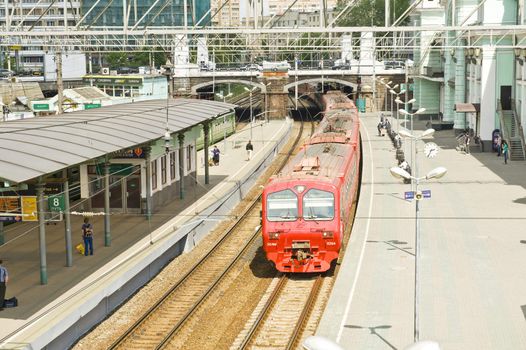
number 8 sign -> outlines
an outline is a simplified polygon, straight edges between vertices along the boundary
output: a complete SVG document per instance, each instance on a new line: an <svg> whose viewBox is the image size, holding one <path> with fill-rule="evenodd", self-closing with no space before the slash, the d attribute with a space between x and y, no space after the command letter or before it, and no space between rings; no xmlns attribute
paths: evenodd
<svg viewBox="0 0 526 350"><path fill-rule="evenodd" d="M65 205L64 196L65 195L61 194L60 195L56 195L48 197L48 206L50 211L65 211Z"/></svg>

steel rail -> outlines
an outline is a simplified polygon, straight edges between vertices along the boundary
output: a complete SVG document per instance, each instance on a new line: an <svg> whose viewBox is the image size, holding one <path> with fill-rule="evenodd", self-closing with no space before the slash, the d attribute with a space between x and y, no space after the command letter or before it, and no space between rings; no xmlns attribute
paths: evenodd
<svg viewBox="0 0 526 350"><path fill-rule="evenodd" d="M285 349L288 350L292 350L296 344L306 323L319 294L322 284L322 274L318 275L305 306L305 308L303 309L298 321L296 324L291 337ZM323 278L325 275L323 273Z"/></svg>
<svg viewBox="0 0 526 350"><path fill-rule="evenodd" d="M259 196L258 196L243 213L239 218L225 233L212 248L211 250L207 252L203 258L196 264L173 286L151 307L121 336L107 349L116 349L148 319L148 317L161 307L164 302L168 300L173 293L177 291L182 284L187 281L194 272L207 261L210 256L217 251L220 246L224 243L229 236L231 232L239 226L243 222L243 218L255 207L258 202Z"/></svg>
<svg viewBox="0 0 526 350"><path fill-rule="evenodd" d="M239 348L242 349L248 349L252 344L257 334L258 330L264 323L276 303L280 298L287 281L288 281L288 274L281 274L278 282L255 321L252 325ZM293 331L285 349L288 350L293 348L297 341L297 338L301 335L301 331L312 309L312 305L316 302L318 295L322 285L322 274L319 274L310 290L309 295L301 314L296 323Z"/></svg>
<svg viewBox="0 0 526 350"><path fill-rule="evenodd" d="M248 332L239 349L247 349L252 341L255 335L257 330L273 304L278 300L278 297L283 289L286 283L287 279L285 274L279 275L279 280L271 295L265 304L262 310Z"/></svg>
<svg viewBox="0 0 526 350"><path fill-rule="evenodd" d="M116 349L125 341L157 310L161 307L163 303L171 297L183 283L187 281L190 277L214 252L218 250L220 246L224 243L229 236L231 232L244 222L244 218L258 203L261 195L260 193L239 218L225 233L206 255L196 264L173 286L153 305L124 333L118 339L112 343L108 349ZM298 135L295 140L293 145L287 155L278 168L277 173L285 166L288 159L300 141L303 131L303 120ZM232 262L225 270L218 279L214 282L212 287L209 288L200 299L202 302L206 297L222 278L235 262ZM244 251L249 247L257 236L260 230L257 230L249 241L245 246L238 254L234 261L236 261L242 256ZM198 302L192 307L178 323L174 328L178 327L186 317L191 315L195 309L201 304ZM167 342L169 337L165 337L157 347L158 348ZM172 329L170 336L174 334L177 329Z"/></svg>
<svg viewBox="0 0 526 350"><path fill-rule="evenodd" d="M157 350L163 349L169 345L169 343L173 337L183 326L189 319L199 308L215 289L223 280L225 276L229 273L239 260L244 256L247 251L256 241L262 228L257 229L253 235L245 245L243 248L232 261L215 280L208 288L191 307L184 315L173 327L165 337L161 341L155 348ZM256 199L255 204L259 201Z"/></svg>

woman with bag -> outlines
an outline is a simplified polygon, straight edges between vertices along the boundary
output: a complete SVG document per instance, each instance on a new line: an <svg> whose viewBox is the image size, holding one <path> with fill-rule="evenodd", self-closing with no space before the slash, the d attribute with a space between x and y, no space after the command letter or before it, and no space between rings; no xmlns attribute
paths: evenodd
<svg viewBox="0 0 526 350"><path fill-rule="evenodd" d="M84 222L82 226L82 235L84 243L84 255L87 256L88 254L88 250L89 248L89 254L93 256L93 225L89 222L89 218L85 216L84 221Z"/></svg>

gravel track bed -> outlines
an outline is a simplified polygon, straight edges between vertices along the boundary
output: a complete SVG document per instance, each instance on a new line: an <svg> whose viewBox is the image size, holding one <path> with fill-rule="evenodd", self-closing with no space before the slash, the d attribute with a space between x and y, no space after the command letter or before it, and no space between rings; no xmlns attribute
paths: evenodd
<svg viewBox="0 0 526 350"><path fill-rule="evenodd" d="M88 333L75 344L71 349L106 349L142 315L148 310L154 300L160 299L177 281L173 276L182 276L194 266L196 261L202 259L231 224L230 220L218 224L214 230L208 235L191 251L176 258L170 263L153 279L143 287L105 320ZM248 199L255 192L261 192L260 186L265 184L278 167L280 162L284 157L284 153L280 152L275 162L267 169L247 196ZM223 334L218 344L223 344L224 346L219 347L209 344L215 349L228 348L235 336ZM248 205L248 201L244 200L232 212L237 213L242 212ZM258 282L257 290L263 290L267 288L268 279L263 279ZM232 318L231 324L237 329L242 329L242 321ZM249 309L253 308L250 303L257 304L257 299L250 298L244 305ZM299 132L299 123L295 123L292 130L294 135ZM293 141L289 141L285 149L291 147ZM240 279L241 284L245 285L246 279ZM206 342L201 342L199 347L203 348ZM239 302L240 298L236 298L234 302ZM247 274L247 270L239 275Z"/></svg>
<svg viewBox="0 0 526 350"><path fill-rule="evenodd" d="M292 335L291 332L299 320L302 312L306 305L317 276L289 276L275 304L271 307L271 311L266 315L262 325L259 328L251 344L251 349L285 349Z"/></svg>

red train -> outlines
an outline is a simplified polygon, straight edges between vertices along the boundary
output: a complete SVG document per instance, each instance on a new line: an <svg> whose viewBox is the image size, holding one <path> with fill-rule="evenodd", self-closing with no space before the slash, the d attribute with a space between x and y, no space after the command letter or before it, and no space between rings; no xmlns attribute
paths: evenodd
<svg viewBox="0 0 526 350"><path fill-rule="evenodd" d="M345 230L350 223L350 209L357 195L360 165L360 144L358 111L354 103L342 92L330 91L323 96L324 110L324 117L311 137L296 156L290 160L281 173L271 178L263 191L262 204L262 224L263 246L267 259L273 262L277 270L284 272L322 272L329 269L333 260L337 259Z"/></svg>

